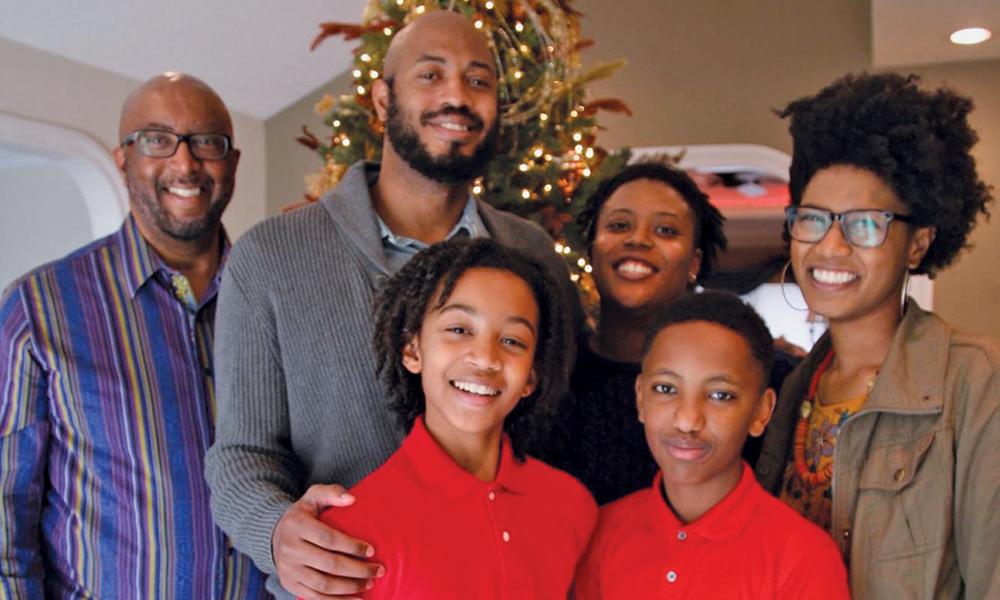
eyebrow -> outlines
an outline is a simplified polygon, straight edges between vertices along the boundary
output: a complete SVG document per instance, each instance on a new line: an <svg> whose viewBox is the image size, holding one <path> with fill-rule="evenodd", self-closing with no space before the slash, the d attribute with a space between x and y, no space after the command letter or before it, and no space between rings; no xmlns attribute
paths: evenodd
<svg viewBox="0 0 1000 600"><path fill-rule="evenodd" d="M449 304L443 307L438 312L442 314L452 310L456 310L472 316L479 315L475 308L469 305L455 303L457 304ZM536 330L534 325L529 319L516 315L506 317L505 321L509 322L520 323L527 327L533 334L536 334Z"/></svg>
<svg viewBox="0 0 1000 600"><path fill-rule="evenodd" d="M161 130L170 132L174 132L176 131L172 126L165 124L157 122L151 122L147 124L141 129L150 129Z"/></svg>
<svg viewBox="0 0 1000 600"><path fill-rule="evenodd" d="M447 60L443 57L437 55L423 54L416 59L415 63L426 62L430 62L438 64L447 64ZM477 68L486 70L495 75L492 65L478 60L474 60L469 62L469 67Z"/></svg>
<svg viewBox="0 0 1000 600"><path fill-rule="evenodd" d="M615 208L608 211L607 210L607 214L622 213L634 214L637 213L633 209L622 207L620 208ZM657 211L652 214L655 216L661 216L680 217L680 214L675 212L669 211Z"/></svg>
<svg viewBox="0 0 1000 600"><path fill-rule="evenodd" d="M739 384L739 381L725 374L718 374L708 378L703 381L714 383L724 383ZM661 368L653 371L652 375L661 375L672 376L682 380L684 378L680 374L668 368Z"/></svg>

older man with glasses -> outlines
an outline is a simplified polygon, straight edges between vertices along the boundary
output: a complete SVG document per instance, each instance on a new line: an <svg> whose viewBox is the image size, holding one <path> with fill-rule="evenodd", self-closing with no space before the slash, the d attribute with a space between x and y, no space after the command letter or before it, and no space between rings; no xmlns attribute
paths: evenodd
<svg viewBox="0 0 1000 600"><path fill-rule="evenodd" d="M129 190L131 211L120 230L20 278L2 295L0 311L0 598L264 598L263 579L247 558L235 552L209 513L209 491L203 477L203 457L214 436L213 364L211 355L216 291L229 246L220 218L232 195L239 151L232 147L232 119L218 95L199 79L169 72L147 81L128 97L121 112L120 145L113 153Z"/></svg>

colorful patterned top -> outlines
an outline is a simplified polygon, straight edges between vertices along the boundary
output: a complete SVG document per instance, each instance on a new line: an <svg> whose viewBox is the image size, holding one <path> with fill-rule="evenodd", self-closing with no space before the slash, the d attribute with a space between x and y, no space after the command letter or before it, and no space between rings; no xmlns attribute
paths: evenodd
<svg viewBox="0 0 1000 600"><path fill-rule="evenodd" d="M210 517L208 488L203 478L203 457L214 436L215 401L213 393L211 347L218 276L199 305L182 275L168 268L142 238L131 216L119 231L26 275L7 290L0 302L0 533L0 598L264 598L263 578L248 559L234 551Z"/></svg>
<svg viewBox="0 0 1000 600"><path fill-rule="evenodd" d="M786 466L780 499L811 521L828 531L831 523L832 491L832 469L834 452L841 427L848 418L860 409L868 394L825 405L821 401L817 391L820 378L832 359L832 352L813 375L810 396L803 404L803 418L808 420L805 426L802 447L794 449L792 458ZM805 481L796 465L795 455L801 452L809 481Z"/></svg>

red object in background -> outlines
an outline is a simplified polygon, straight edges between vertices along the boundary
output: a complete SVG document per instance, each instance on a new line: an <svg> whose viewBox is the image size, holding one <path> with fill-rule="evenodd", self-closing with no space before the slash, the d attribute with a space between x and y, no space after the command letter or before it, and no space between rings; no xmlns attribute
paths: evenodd
<svg viewBox="0 0 1000 600"><path fill-rule="evenodd" d="M735 187L728 187L724 185L713 185L701 188L709 195L711 203L720 209L731 208L748 208L783 207L789 205L790 197L787 184L783 182L762 182L760 183L745 184ZM754 191L749 195L743 191L746 185Z"/></svg>
<svg viewBox="0 0 1000 600"><path fill-rule="evenodd" d="M758 173L738 171L734 172L718 173L688 169L687 172L698 185L709 197L712 204L721 209L783 208L791 202L787 183L774 177Z"/></svg>

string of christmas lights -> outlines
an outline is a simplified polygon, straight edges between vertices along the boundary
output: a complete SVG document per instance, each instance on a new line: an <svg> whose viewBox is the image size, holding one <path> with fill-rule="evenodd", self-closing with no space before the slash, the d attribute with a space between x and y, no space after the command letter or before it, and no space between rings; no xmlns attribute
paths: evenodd
<svg viewBox="0 0 1000 600"><path fill-rule="evenodd" d="M380 77L384 57L393 36L402 27L428 10L453 10L465 14L488 38L497 66L502 125L497 155L471 189L473 194L497 207L539 222L557 242L555 250L565 257L573 278L586 290L591 268L582 252L583 240L576 226L576 216L583 201L603 175L620 169L630 157L627 149L609 153L595 142L599 129L596 116L599 109L630 114L628 107L618 99L585 100L587 84L612 75L625 61L601 64L585 71L581 66L580 51L591 43L580 38L580 14L570 7L571 0L370 0L363 11L360 24L322 23L313 48L332 35L360 41L352 60L353 93L335 98L328 94L314 107L331 131L320 137L303 128L299 141L317 152L323 160L323 170L306 177L306 196L313 201L334 186L349 166L359 160L380 160L383 129L376 117L370 97L371 84Z"/></svg>

